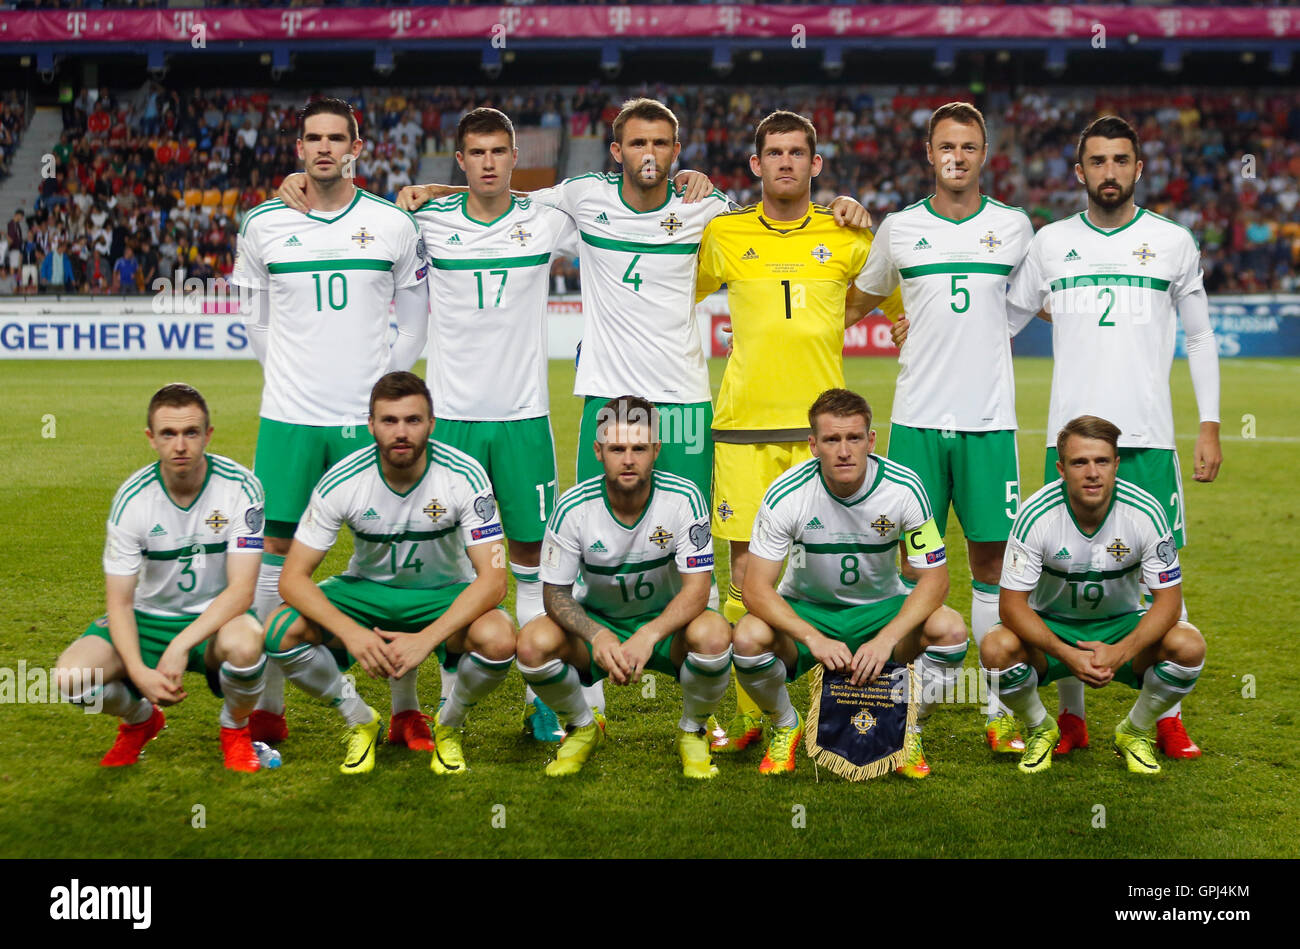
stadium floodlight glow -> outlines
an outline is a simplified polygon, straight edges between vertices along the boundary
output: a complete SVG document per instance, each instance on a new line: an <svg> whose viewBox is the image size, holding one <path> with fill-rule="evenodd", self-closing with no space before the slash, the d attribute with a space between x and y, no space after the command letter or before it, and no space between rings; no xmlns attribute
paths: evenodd
<svg viewBox="0 0 1300 949"><path fill-rule="evenodd" d="M1181 71L1182 67L1182 51L1177 47L1171 45L1164 48L1161 65L1162 70L1167 72L1174 73Z"/></svg>
<svg viewBox="0 0 1300 949"><path fill-rule="evenodd" d="M730 74L733 68L731 47L726 44L718 44L713 47L711 68L717 75L724 76Z"/></svg>
<svg viewBox="0 0 1300 949"><path fill-rule="evenodd" d="M373 68L376 72L382 75L388 75L392 73L395 67L395 62L393 50L389 47L381 46L375 49Z"/></svg>
<svg viewBox="0 0 1300 949"><path fill-rule="evenodd" d="M1279 74L1286 74L1290 72L1292 64L1293 55L1291 51L1282 47L1275 47L1272 53L1270 65L1270 70Z"/></svg>
<svg viewBox="0 0 1300 949"><path fill-rule="evenodd" d="M829 44L823 53L822 68L828 75L837 76L841 74L843 70L843 48L838 44Z"/></svg>
<svg viewBox="0 0 1300 949"><path fill-rule="evenodd" d="M620 72L622 67L621 52L617 46L611 44L601 47L600 67L604 75L609 78L615 78Z"/></svg>
<svg viewBox="0 0 1300 949"><path fill-rule="evenodd" d="M955 67L955 51L954 47L948 44L941 44L936 47L933 65L934 69L943 74L951 73Z"/></svg>
<svg viewBox="0 0 1300 949"><path fill-rule="evenodd" d="M1047 70L1055 75L1059 75L1065 71L1067 63L1067 56L1065 47L1063 45L1056 44L1049 46L1045 65Z"/></svg>

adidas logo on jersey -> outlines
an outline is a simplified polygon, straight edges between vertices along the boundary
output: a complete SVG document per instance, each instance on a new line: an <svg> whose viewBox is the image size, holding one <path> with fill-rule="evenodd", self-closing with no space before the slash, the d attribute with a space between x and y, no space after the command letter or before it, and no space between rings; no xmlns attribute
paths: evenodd
<svg viewBox="0 0 1300 949"><path fill-rule="evenodd" d="M1065 262L1080 261L1081 257L1075 249L1071 249L1064 259Z"/></svg>
<svg viewBox="0 0 1300 949"><path fill-rule="evenodd" d="M1055 554L1053 559L1060 560L1066 560L1071 559L1071 555L1066 547L1062 547L1060 551Z"/></svg>
<svg viewBox="0 0 1300 949"><path fill-rule="evenodd" d="M818 517L813 517L805 526L804 530L824 529L824 526Z"/></svg>
<svg viewBox="0 0 1300 949"><path fill-rule="evenodd" d="M924 237L914 245L913 250L924 250L931 249L931 245L929 245L927 240Z"/></svg>
<svg viewBox="0 0 1300 949"><path fill-rule="evenodd" d="M741 260L747 261L759 259L759 256L751 246L742 256Z"/></svg>
<svg viewBox="0 0 1300 949"><path fill-rule="evenodd" d="M449 238L447 239L446 244L451 245L458 245L462 243L459 234L454 234Z"/></svg>
<svg viewBox="0 0 1300 949"><path fill-rule="evenodd" d="M595 223L602 224L610 224L606 214L602 211L595 219Z"/></svg>
<svg viewBox="0 0 1300 949"><path fill-rule="evenodd" d="M591 552L607 552L607 548L604 546L602 541L598 539L596 542L591 545L588 549Z"/></svg>
<svg viewBox="0 0 1300 949"><path fill-rule="evenodd" d="M369 520L380 519L380 516L372 506L362 516L362 520Z"/></svg>
<svg viewBox="0 0 1300 949"><path fill-rule="evenodd" d="M298 247L302 246L300 240L294 234L284 243L283 247Z"/></svg>
<svg viewBox="0 0 1300 949"><path fill-rule="evenodd" d="M156 524L150 532L149 536L154 537L166 536L167 532L161 524Z"/></svg>

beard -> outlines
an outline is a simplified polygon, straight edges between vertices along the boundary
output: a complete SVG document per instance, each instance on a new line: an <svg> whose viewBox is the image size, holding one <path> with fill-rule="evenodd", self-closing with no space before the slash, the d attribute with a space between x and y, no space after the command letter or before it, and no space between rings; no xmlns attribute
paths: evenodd
<svg viewBox="0 0 1300 949"><path fill-rule="evenodd" d="M629 496L635 495L644 489L649 482L649 477L638 477L635 483L629 487L624 487L622 483L616 478L612 480L607 477L606 481L608 489L610 493Z"/></svg>
<svg viewBox="0 0 1300 949"><path fill-rule="evenodd" d="M631 169L625 168L625 176L639 188L646 191L650 191L660 186L668 177L670 165L656 164L654 179L648 180L642 176L641 171L643 164Z"/></svg>
<svg viewBox="0 0 1300 949"><path fill-rule="evenodd" d="M402 469L413 466L421 458L421 453L413 442L398 443L394 442L381 449L382 454L386 463L393 468ZM413 449L406 455L397 455L393 450L399 447L409 447Z"/></svg>
<svg viewBox="0 0 1300 949"><path fill-rule="evenodd" d="M1118 181L1105 181L1095 190L1091 188L1087 188L1089 199L1104 210L1110 211L1124 206L1134 195L1136 181L1126 189ZM1106 185L1113 185L1119 188L1115 197L1104 197L1101 188Z"/></svg>

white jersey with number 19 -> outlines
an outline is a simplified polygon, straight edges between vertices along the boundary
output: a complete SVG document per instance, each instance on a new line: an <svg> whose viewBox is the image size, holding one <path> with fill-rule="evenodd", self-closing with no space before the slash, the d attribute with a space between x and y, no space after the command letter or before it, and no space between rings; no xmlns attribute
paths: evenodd
<svg viewBox="0 0 1300 949"><path fill-rule="evenodd" d="M243 219L231 284L255 291L270 290L270 312L261 417L281 422L319 427L365 424L371 387L390 367L390 306L396 290L417 285L425 277L417 226L409 213L358 188L352 202L341 211L300 214L277 200L268 201L248 212Z"/></svg>

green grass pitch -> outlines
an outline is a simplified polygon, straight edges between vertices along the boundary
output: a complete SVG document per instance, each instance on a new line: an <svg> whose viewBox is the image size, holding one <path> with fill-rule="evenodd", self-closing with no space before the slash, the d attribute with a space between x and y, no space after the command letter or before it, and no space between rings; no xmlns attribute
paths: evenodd
<svg viewBox="0 0 1300 949"><path fill-rule="evenodd" d="M1300 448L1300 360L1222 361L1225 466L1217 484L1195 484L1189 478L1195 407L1185 362L1174 367L1174 398L1189 512L1190 542L1183 559L1190 614L1209 639L1208 662L1184 717L1206 755L1195 762L1170 762L1156 779L1128 775L1109 750L1108 734L1134 697L1121 685L1088 694L1092 746L1031 779L1016 772L1014 757L988 754L974 704L938 711L924 733L933 775L922 783L891 777L850 785L801 758L795 775L770 780L757 774L758 751L720 759L721 775L704 787L681 779L673 743L681 692L661 676L652 695L641 687L609 687L610 740L577 779L551 781L541 771L552 750L523 738L519 724L522 684L517 672L472 714L465 748L472 771L459 780L432 775L425 755L384 747L372 775L348 778L335 771L343 751L338 717L289 687L290 736L280 771L238 776L222 769L217 737L217 703L197 676L187 677L190 699L168 712L168 726L136 767L109 771L96 765L113 738L115 722L55 704L0 704L0 854L10 857L481 856L656 856L1249 857L1293 855L1300 802L1295 796L1294 719L1299 690L1291 640L1295 619L1292 537L1297 506L1293 477ZM211 449L251 465L261 376L254 362L47 362L7 362L0 376L0 604L0 668L51 667L62 648L103 610L100 559L107 506L121 480L152 458L143 434L146 398L161 384L181 378L201 388L211 403L216 431ZM1040 487L1050 361L1016 361L1023 497ZM562 489L572 482L578 410L571 363L556 361L550 373ZM846 367L849 384L873 402L884 448L896 365L890 360L854 359ZM951 604L968 617L970 595L964 545L950 520ZM370 703L387 712L387 686L360 675L359 686ZM439 677L427 664L419 687L423 704L436 703ZM327 559L322 576L344 567L345 550ZM797 705L807 708L806 686L792 689ZM711 365L716 390L723 364Z"/></svg>

